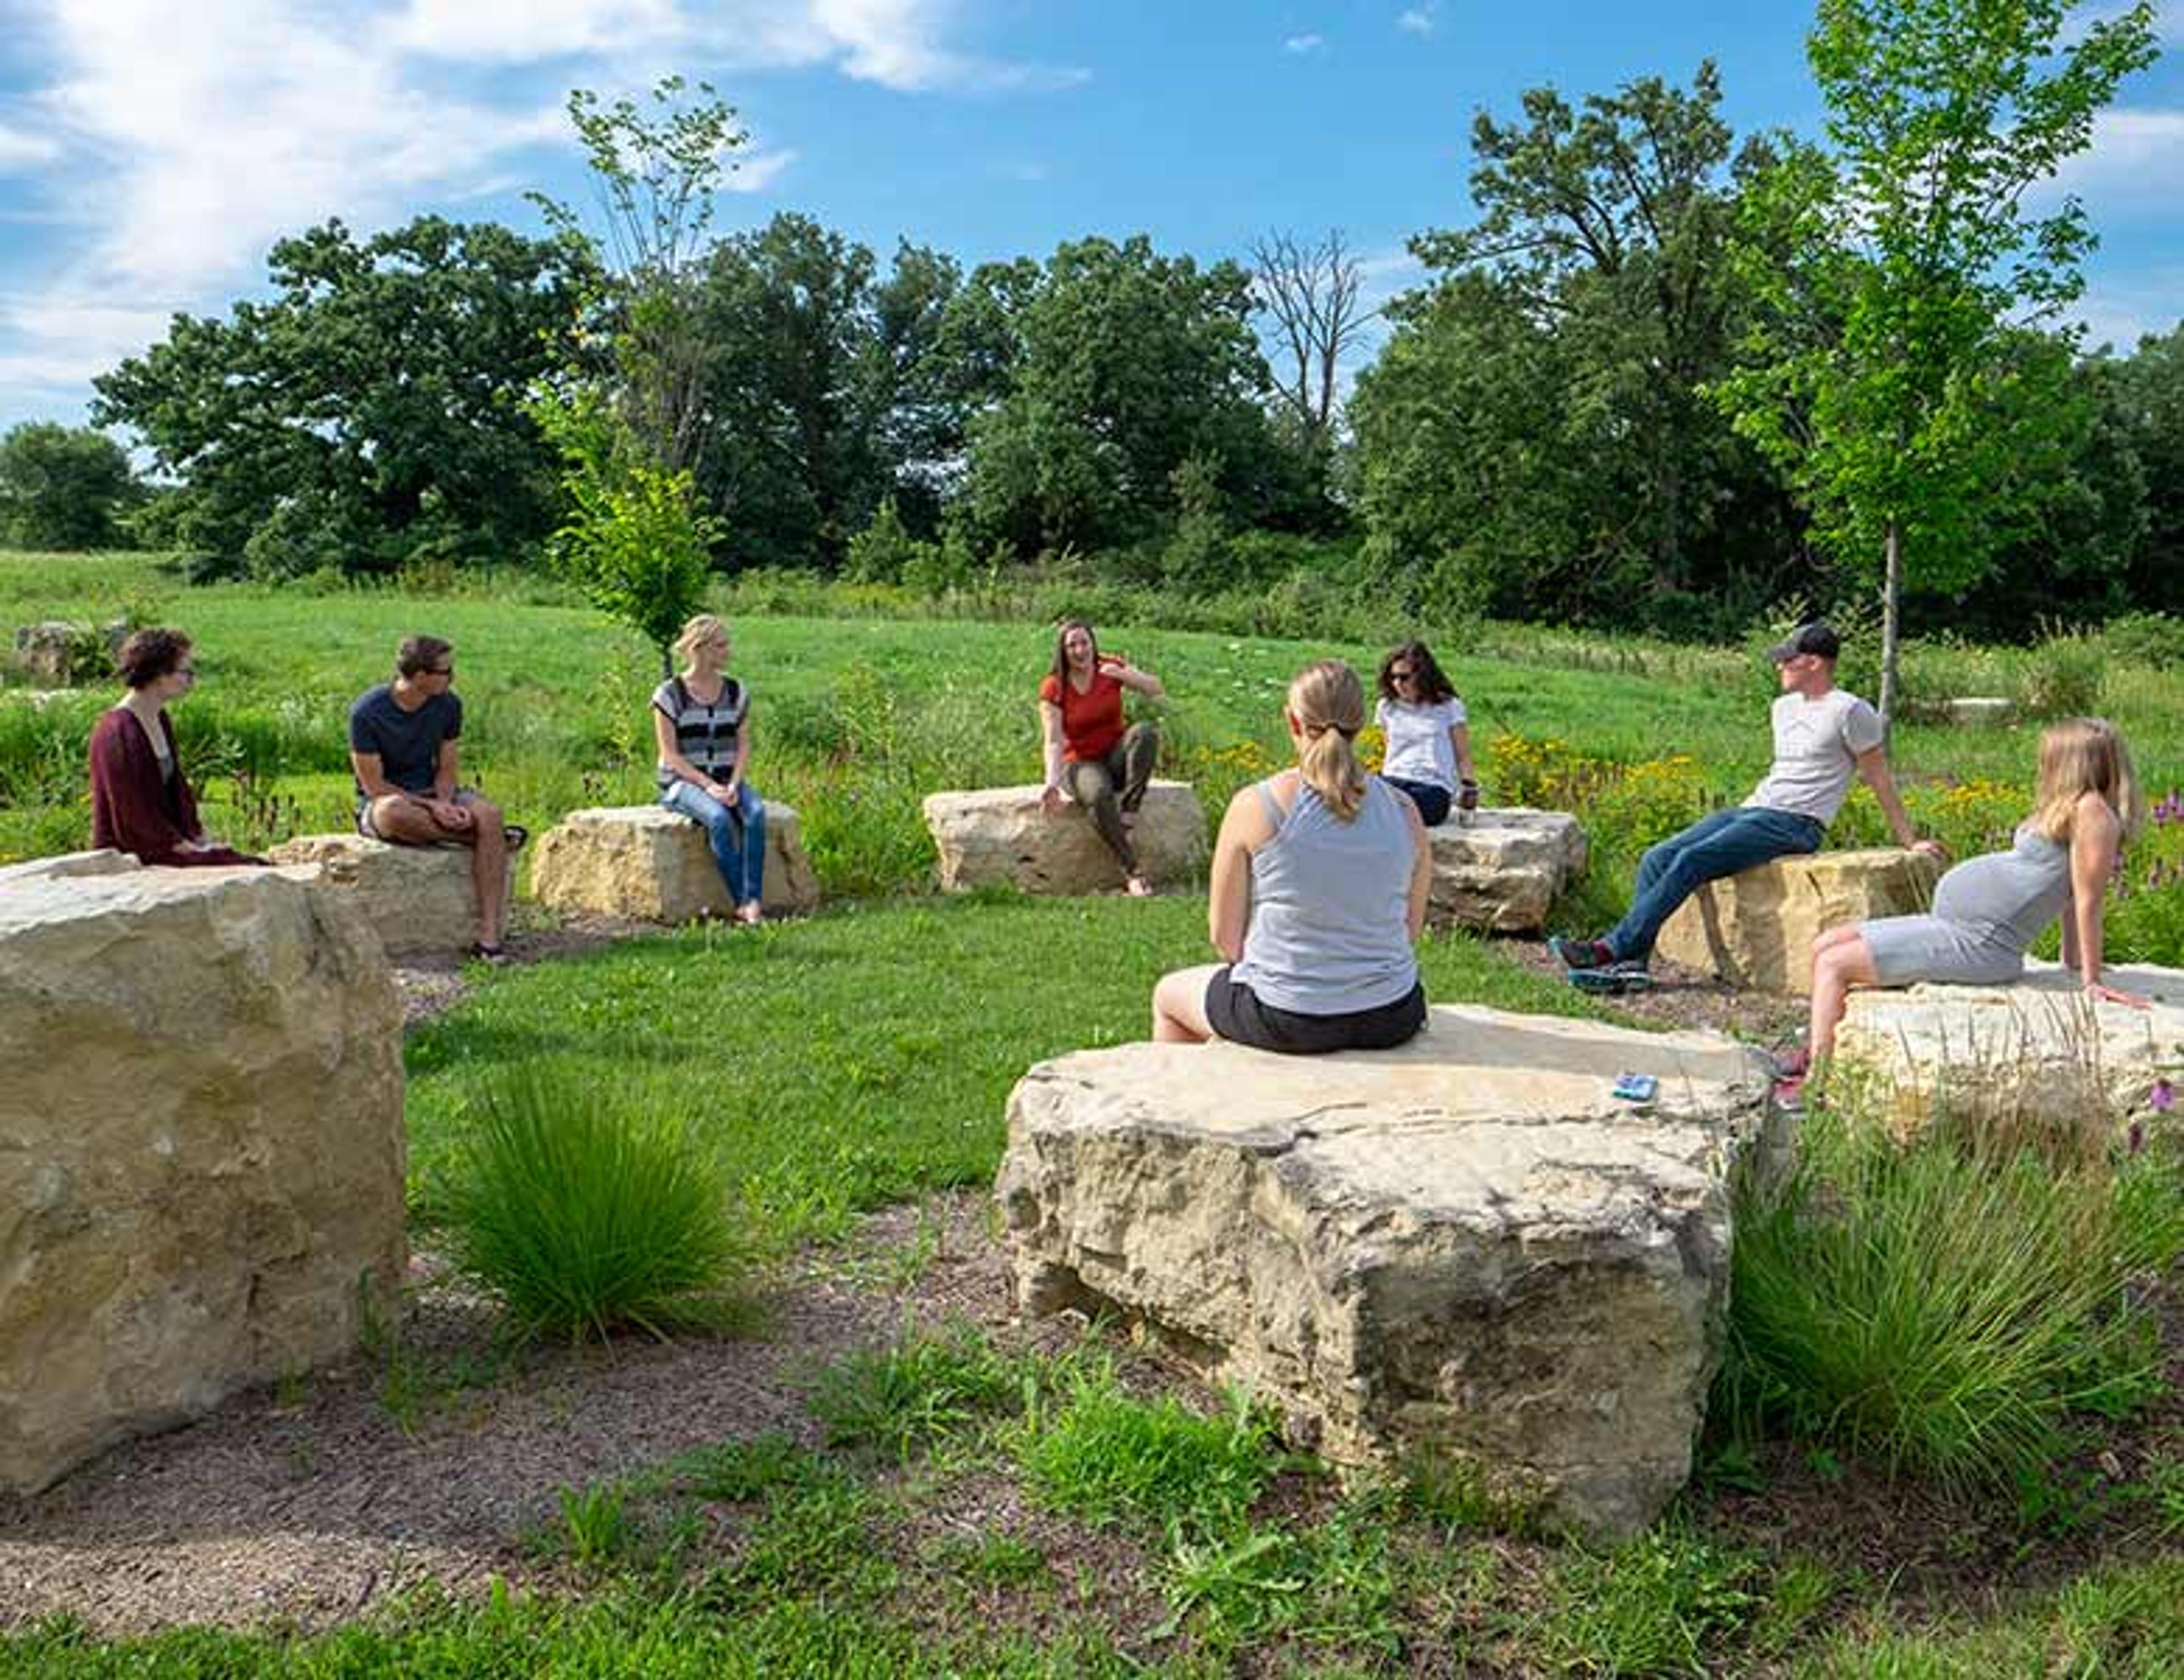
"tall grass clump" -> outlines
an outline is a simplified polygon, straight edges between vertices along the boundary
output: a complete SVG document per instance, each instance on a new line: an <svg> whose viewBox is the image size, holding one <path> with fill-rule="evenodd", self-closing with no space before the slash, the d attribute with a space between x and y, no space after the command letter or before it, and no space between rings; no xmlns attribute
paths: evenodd
<svg viewBox="0 0 2184 1680"><path fill-rule="evenodd" d="M1730 1344L1716 1400L1736 1427L1773 1424L1815 1443L1955 1486L1992 1485L2037 1475L2052 1459L2072 1413L2114 1410L2115 1397L2159 1391L2159 1349L2131 1297L2136 1282L2173 1260L2184 1238L2174 1165L2141 1156L2114 1164L2101 1149L2026 1148L2024 1133L1941 1123L1905 1142L1852 1115L1816 1107L1803 1126L1798 1165L1772 1185L1752 1175L1738 1185Z"/></svg>
<svg viewBox="0 0 2184 1680"><path fill-rule="evenodd" d="M619 1088L519 1068L480 1088L440 1207L455 1263L499 1299L525 1333L580 1342L632 1326L663 1337L671 1328L723 1322L741 1251L723 1176L664 1088Z"/></svg>

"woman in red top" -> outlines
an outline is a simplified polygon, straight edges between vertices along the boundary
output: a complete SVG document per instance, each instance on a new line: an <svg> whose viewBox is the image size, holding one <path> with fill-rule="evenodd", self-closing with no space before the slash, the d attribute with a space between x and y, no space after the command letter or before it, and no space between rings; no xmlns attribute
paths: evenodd
<svg viewBox="0 0 2184 1680"><path fill-rule="evenodd" d="M1102 658L1089 624L1072 619L1061 626L1052 670L1041 683L1040 706L1045 776L1042 803L1049 815L1059 814L1067 797L1088 810L1099 833L1121 863L1129 894L1148 896L1153 889L1140 870L1129 832L1158 757L1158 736L1152 722L1125 725L1123 695L1125 688L1156 700L1165 693L1161 681L1117 656Z"/></svg>
<svg viewBox="0 0 2184 1680"><path fill-rule="evenodd" d="M191 639L176 630L158 628L139 631L125 641L116 661L127 691L121 703L101 715L89 743L92 847L128 852L147 865L180 866L258 865L265 860L212 843L203 830L194 799L178 762L174 731L164 705L192 688L195 675Z"/></svg>

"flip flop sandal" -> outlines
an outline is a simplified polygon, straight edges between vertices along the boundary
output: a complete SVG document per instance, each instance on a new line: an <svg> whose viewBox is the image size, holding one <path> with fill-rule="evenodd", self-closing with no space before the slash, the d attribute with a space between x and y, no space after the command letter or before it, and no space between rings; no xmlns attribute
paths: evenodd
<svg viewBox="0 0 2184 1680"><path fill-rule="evenodd" d="M521 850L530 837L530 832L526 826L515 823L504 823L504 836L507 850L512 854Z"/></svg>
<svg viewBox="0 0 2184 1680"><path fill-rule="evenodd" d="M514 962L515 959L504 945L488 945L482 942L474 942L467 949L466 954L470 959L497 966L507 965Z"/></svg>

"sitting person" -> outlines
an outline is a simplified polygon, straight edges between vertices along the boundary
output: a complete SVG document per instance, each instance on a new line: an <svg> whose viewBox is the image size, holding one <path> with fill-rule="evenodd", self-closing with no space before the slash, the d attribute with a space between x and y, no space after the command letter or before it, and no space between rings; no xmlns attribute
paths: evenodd
<svg viewBox="0 0 2184 1680"><path fill-rule="evenodd" d="M470 954L489 961L504 960L502 921L510 850L522 843L524 830L504 824L500 809L460 781L458 756L463 706L453 689L453 646L439 637L412 635L398 645L394 680L370 688L353 704L349 720L349 746L357 797L356 826L363 836L398 845L459 844L471 848L478 913L477 937Z"/></svg>
<svg viewBox="0 0 2184 1680"><path fill-rule="evenodd" d="M1414 639L1395 648L1382 661L1378 676L1375 720L1384 732L1386 747L1381 777L1412 800L1428 827L1446 821L1452 805L1468 812L1478 808L1479 789L1469 743L1467 710L1424 643Z"/></svg>
<svg viewBox="0 0 2184 1680"><path fill-rule="evenodd" d="M1621 922L1599 938L1550 940L1572 983L1587 990L1619 991L1643 987L1658 932L1674 910L1702 885L1786 855L1817 852L1856 775L1870 785L1892 834L1903 847L1942 854L1938 843L1918 838L1893 783L1884 751L1885 732L1880 718L1866 702L1834 685L1840 639L1828 625L1808 623L1770 651L1782 690L1770 713L1775 758L1769 772L1741 806L1713 813L1646 850L1640 861L1632 907Z"/></svg>
<svg viewBox="0 0 2184 1680"><path fill-rule="evenodd" d="M115 663L127 690L120 702L101 716L90 737L91 846L129 853L148 865L201 866L262 865L265 860L215 843L204 832L192 791L178 762L175 732L165 704L192 691L196 672L191 638L176 630L153 627L131 634L120 648Z"/></svg>
<svg viewBox="0 0 2184 1680"><path fill-rule="evenodd" d="M2056 723L2041 738L2033 811L2015 832L2011 849L1970 859L1947 871L1936 887L1931 914L1878 919L1830 929L1814 942L1808 1037L1804 1051L1789 1060L1780 1095L1793 1096L1805 1072L1830 1056L1851 987L1903 987L1923 980L1990 986L2017 979L2031 943L2060 915L2064 965L2079 969L2086 996L2142 1008L2148 1001L2103 982L2103 898L2122 845L2142 826L2146 813L2127 749L2114 726L2101 719Z"/></svg>
<svg viewBox="0 0 2184 1680"><path fill-rule="evenodd" d="M1363 689L1353 670L1337 660L1308 666L1289 688L1284 719L1297 755L1297 766L1238 792L1224 815L1212 858L1209 915L1211 938L1228 965L1173 971L1158 981L1153 997L1153 1036L1157 1042L1195 1043L1214 1037L1291 1054L1394 1047L1410 1039L1425 1022L1427 1008L1412 946L1424 924L1431 877L1430 845L1416 807L1382 779L1361 770L1352 743L1364 720Z"/></svg>
<svg viewBox="0 0 2184 1680"><path fill-rule="evenodd" d="M764 803L743 776L750 747L749 697L746 687L724 674L732 644L726 623L711 614L700 614L686 622L674 645L684 662L682 672L660 683L651 698L661 804L704 826L737 923L755 926L763 920L761 897L766 845Z"/></svg>
<svg viewBox="0 0 2184 1680"><path fill-rule="evenodd" d="M1121 658L1100 655L1091 628L1082 620L1070 620L1060 627L1052 670L1041 681L1039 700L1045 767L1044 807L1050 816L1062 809L1065 796L1088 809L1098 832L1121 864L1131 896L1147 896L1153 889L1141 871L1130 832L1158 758L1158 734L1150 720L1125 726L1123 694L1126 689L1156 700L1165 693L1160 681Z"/></svg>

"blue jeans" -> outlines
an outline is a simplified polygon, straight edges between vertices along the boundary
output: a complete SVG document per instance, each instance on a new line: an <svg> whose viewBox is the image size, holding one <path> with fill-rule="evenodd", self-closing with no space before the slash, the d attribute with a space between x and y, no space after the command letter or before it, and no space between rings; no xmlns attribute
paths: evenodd
<svg viewBox="0 0 2184 1680"><path fill-rule="evenodd" d="M1825 835L1825 826L1810 817L1763 808L1738 807L1713 813L1644 852L1636 876L1634 902L1629 913L1604 938L1618 961L1649 960L1661 926L1702 885L1785 855L1809 854L1818 849Z"/></svg>
<svg viewBox="0 0 2184 1680"><path fill-rule="evenodd" d="M1452 804L1452 797L1448 790L1434 784L1384 775L1382 778L1388 785L1407 796L1418 809L1423 823L1429 827L1437 826L1447 819Z"/></svg>
<svg viewBox="0 0 2184 1680"><path fill-rule="evenodd" d="M766 848L763 802L748 781L738 784L737 804L727 807L693 783L679 780L660 793L660 804L705 826L716 865L733 904L738 908L760 899Z"/></svg>

